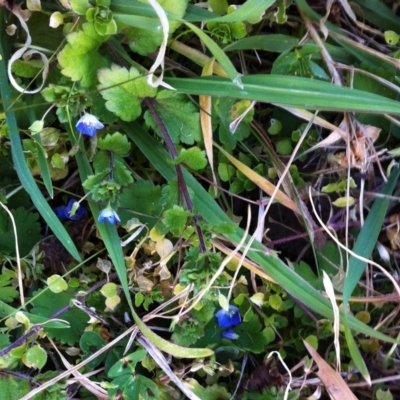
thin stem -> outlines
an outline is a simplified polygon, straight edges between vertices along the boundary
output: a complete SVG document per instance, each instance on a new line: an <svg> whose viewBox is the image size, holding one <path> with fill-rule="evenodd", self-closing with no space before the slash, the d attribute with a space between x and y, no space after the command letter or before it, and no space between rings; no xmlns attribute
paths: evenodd
<svg viewBox="0 0 400 400"><path fill-rule="evenodd" d="M144 100L156 123L162 134L167 147L172 159L175 160L178 155L174 145L164 123L158 113L155 107L154 101L149 98L145 98ZM185 200L187 207L190 212L193 212L193 204L190 197L184 178L181 166L178 163L175 167L179 187L182 194ZM198 225L199 217L195 214L193 218L195 229L199 239L200 252L202 253L206 252L206 247L203 234L201 229Z"/></svg>

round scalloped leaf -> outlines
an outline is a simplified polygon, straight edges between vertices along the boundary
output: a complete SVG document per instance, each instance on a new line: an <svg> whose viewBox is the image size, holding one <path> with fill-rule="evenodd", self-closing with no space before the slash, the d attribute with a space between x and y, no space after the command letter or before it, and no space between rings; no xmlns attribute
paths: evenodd
<svg viewBox="0 0 400 400"><path fill-rule="evenodd" d="M108 297L105 302L105 303L107 307L108 308L113 311L119 305L121 301L121 299L118 295L114 295L116 296Z"/></svg>
<svg viewBox="0 0 400 400"><path fill-rule="evenodd" d="M30 368L35 368L39 369L43 368L47 361L47 354L45 350L41 347L40 346L35 344L35 345L28 350L24 356L23 359L24 364L28 366Z"/></svg>
<svg viewBox="0 0 400 400"><path fill-rule="evenodd" d="M116 295L118 290L118 286L114 283L111 282L106 284L100 290L104 297L105 296L106 298L110 298Z"/></svg>
<svg viewBox="0 0 400 400"><path fill-rule="evenodd" d="M66 282L60 275L54 274L47 279L47 284L49 285L49 289L54 293L60 293L65 291L68 289L68 285Z"/></svg>
<svg viewBox="0 0 400 400"><path fill-rule="evenodd" d="M72 82L81 80L82 87L89 87L96 83L97 71L102 68L108 65L107 60L99 54L98 49L107 38L99 35L96 31L92 23L84 23L81 31L72 33L67 36L68 43L58 55L58 59L59 63L62 68L62 74L71 78Z"/></svg>
<svg viewBox="0 0 400 400"><path fill-rule="evenodd" d="M136 68L131 67L129 71L125 68L114 64L109 68L101 69L98 73L98 78L101 84L97 88L101 90L101 94L106 101L106 108L125 121L132 121L141 115L141 98L148 97L154 97L158 91L147 83L146 77L142 76Z"/></svg>

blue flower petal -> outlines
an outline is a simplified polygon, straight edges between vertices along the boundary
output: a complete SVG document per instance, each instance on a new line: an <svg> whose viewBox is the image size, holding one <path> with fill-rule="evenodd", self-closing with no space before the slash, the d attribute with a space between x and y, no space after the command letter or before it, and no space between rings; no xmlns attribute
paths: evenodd
<svg viewBox="0 0 400 400"><path fill-rule="evenodd" d="M68 219L75 221L81 220L83 216L85 212L85 208L79 205L74 215L71 215L71 212L72 208L76 202L75 200L71 199L68 203L66 207L66 211L68 214Z"/></svg>
<svg viewBox="0 0 400 400"><path fill-rule="evenodd" d="M227 311L223 309L219 310L215 315L217 319L219 326L223 328L229 328L237 325L241 323L241 318L238 307L230 305L229 306L229 310Z"/></svg>
<svg viewBox="0 0 400 400"><path fill-rule="evenodd" d="M239 337L240 336L236 333L235 333L233 329L228 329L222 332L222 337L227 339L234 340L238 339Z"/></svg>
<svg viewBox="0 0 400 400"><path fill-rule="evenodd" d="M98 222L106 222L110 224L120 223L121 222L119 217L117 213L111 208L107 207L101 211L98 218Z"/></svg>
<svg viewBox="0 0 400 400"><path fill-rule="evenodd" d="M73 206L76 202L76 201L72 199L68 202L67 206L60 206L55 208L55 212L59 219L64 222L65 221L69 220L78 221L82 219L84 215L85 211L84 207L80 206L77 209L75 214L71 216L70 214Z"/></svg>
<svg viewBox="0 0 400 400"><path fill-rule="evenodd" d="M103 129L104 125L98 120L98 118L91 114L84 114L79 120L76 125L77 130L85 135L92 137L96 134L97 130Z"/></svg>
<svg viewBox="0 0 400 400"><path fill-rule="evenodd" d="M68 220L68 214L66 210L66 206L60 206L55 208L55 212L59 219L64 222L64 221Z"/></svg>

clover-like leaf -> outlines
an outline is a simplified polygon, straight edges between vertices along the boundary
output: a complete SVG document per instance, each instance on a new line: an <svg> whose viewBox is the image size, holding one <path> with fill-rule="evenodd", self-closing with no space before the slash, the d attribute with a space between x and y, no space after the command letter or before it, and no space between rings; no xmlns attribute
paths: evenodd
<svg viewBox="0 0 400 400"><path fill-rule="evenodd" d="M67 38L68 43L58 56L59 63L62 68L62 73L71 78L72 81L81 81L82 87L89 87L96 83L97 71L101 68L107 66L107 60L99 54L98 49L107 38L99 35L95 30L92 23L86 23L82 25L83 30L69 34Z"/></svg>
<svg viewBox="0 0 400 400"><path fill-rule="evenodd" d="M60 293L65 291L68 289L68 285L66 281L61 276L57 274L54 274L48 278L47 281L50 290L54 293Z"/></svg>
<svg viewBox="0 0 400 400"><path fill-rule="evenodd" d="M36 368L40 369L43 368L47 361L47 354L45 350L40 346L39 345L35 345L29 349L26 354L26 359L23 361L27 361L29 367L32 368Z"/></svg>
<svg viewBox="0 0 400 400"><path fill-rule="evenodd" d="M145 76L142 76L136 68L132 67L129 70L114 64L109 68L101 69L98 73L98 78L100 82L98 88L106 102L106 108L118 116L125 121L134 121L141 113L141 98L148 97L155 97L157 90L149 85Z"/></svg>

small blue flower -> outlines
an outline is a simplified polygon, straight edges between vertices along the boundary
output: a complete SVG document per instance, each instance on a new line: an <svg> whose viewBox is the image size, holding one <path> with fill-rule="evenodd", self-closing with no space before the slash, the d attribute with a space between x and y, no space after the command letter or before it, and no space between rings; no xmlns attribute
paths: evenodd
<svg viewBox="0 0 400 400"><path fill-rule="evenodd" d="M71 199L70 201L69 199L67 206L60 206L55 208L55 211L60 220L63 221L70 220L75 221L79 221L83 216L85 212L85 208L79 205L74 215L70 215L73 207L75 203L77 203L75 200Z"/></svg>
<svg viewBox="0 0 400 400"><path fill-rule="evenodd" d="M77 130L85 135L92 137L96 134L97 130L103 129L104 125L98 120L98 118L91 114L85 113L79 120L76 125Z"/></svg>
<svg viewBox="0 0 400 400"><path fill-rule="evenodd" d="M110 224L120 223L121 222L119 217L117 213L110 207L107 207L101 211L98 218L98 222L107 222Z"/></svg>
<svg viewBox="0 0 400 400"><path fill-rule="evenodd" d="M239 337L240 336L236 333L235 333L233 329L228 329L222 332L222 337L227 339L234 340L238 339Z"/></svg>
<svg viewBox="0 0 400 400"><path fill-rule="evenodd" d="M223 309L219 310L215 315L217 319L219 326L223 328L229 328L237 325L241 323L241 318L238 307L231 305L229 305L229 310L227 311Z"/></svg>

